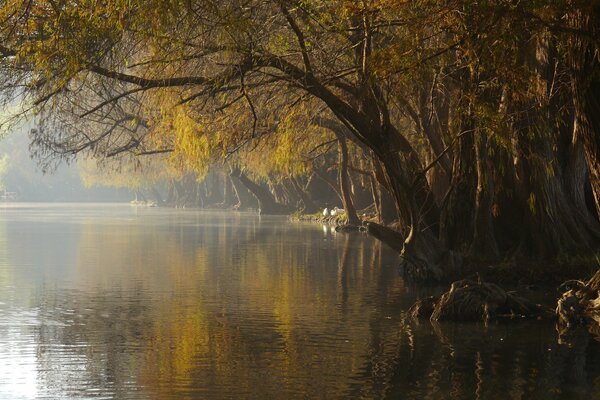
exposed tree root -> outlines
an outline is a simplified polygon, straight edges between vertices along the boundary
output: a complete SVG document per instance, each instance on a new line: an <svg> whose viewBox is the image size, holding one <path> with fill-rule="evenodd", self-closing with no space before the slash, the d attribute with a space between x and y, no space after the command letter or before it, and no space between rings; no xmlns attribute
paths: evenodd
<svg viewBox="0 0 600 400"><path fill-rule="evenodd" d="M479 282L468 280L461 280L453 283L449 291L437 298L431 297L420 300L411 307L409 314L415 318L428 318L433 321L486 321L493 319L521 317L534 318L552 315L550 310L545 308L513 293L504 290L495 284Z"/></svg>
<svg viewBox="0 0 600 400"><path fill-rule="evenodd" d="M566 290L558 301L556 312L558 319L559 331L564 331L574 327L584 325L596 332L600 332L600 268L593 277L586 283L575 281L569 281L560 286Z"/></svg>

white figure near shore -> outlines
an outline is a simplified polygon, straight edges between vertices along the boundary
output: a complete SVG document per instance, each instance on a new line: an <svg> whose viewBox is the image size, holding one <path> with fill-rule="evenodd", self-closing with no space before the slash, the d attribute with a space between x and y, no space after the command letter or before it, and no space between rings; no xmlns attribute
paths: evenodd
<svg viewBox="0 0 600 400"><path fill-rule="evenodd" d="M343 214L346 211L343 209L337 207L337 206L332 210L331 210L330 214L331 216L335 216Z"/></svg>
<svg viewBox="0 0 600 400"><path fill-rule="evenodd" d="M332 209L325 208L323 211L323 215L324 217L331 216L335 216L343 214L346 211L343 209L337 207L337 206Z"/></svg>

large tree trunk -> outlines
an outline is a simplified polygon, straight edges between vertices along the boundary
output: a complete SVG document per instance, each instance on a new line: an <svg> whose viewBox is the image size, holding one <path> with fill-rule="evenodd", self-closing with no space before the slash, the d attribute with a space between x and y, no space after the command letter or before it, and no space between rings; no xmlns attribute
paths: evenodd
<svg viewBox="0 0 600 400"><path fill-rule="evenodd" d="M284 186L280 184L269 179L269 183L270 191L273 196L276 203L288 205L292 203L293 199L291 199Z"/></svg>
<svg viewBox="0 0 600 400"><path fill-rule="evenodd" d="M398 220L399 216L398 210L394 198L390 192L389 187L389 181L378 159L372 154L371 160L374 173L374 177L377 183L376 186L377 194L380 201L380 212L379 217L380 223L386 225Z"/></svg>
<svg viewBox="0 0 600 400"><path fill-rule="evenodd" d="M574 4L568 18L569 25L577 32L571 34L569 42L569 54L568 61L571 72L571 80L573 95L573 102L575 117L575 137L582 140L589 171L589 177L594 196L597 215L600 215L600 79L597 75L600 71L600 63L598 59L599 45L591 37L597 37L600 32L600 7L597 2L591 2L587 5Z"/></svg>
<svg viewBox="0 0 600 400"><path fill-rule="evenodd" d="M514 122L513 154L514 182L515 193L523 210L521 220L515 222L523 225L524 247L530 256L544 257L555 257L561 254L580 254L592 248L597 247L600 240L600 227L586 208L584 195L586 168L582 158L576 107L574 121L569 113L563 116L564 121L556 124L552 122L555 115L560 115L565 102L569 101L568 94L556 95L551 93L556 70L556 66L551 57L554 45L549 40L550 34L539 34L534 48L528 50L528 62L531 69L537 72L537 102L527 101L522 104L517 104L517 115L523 115ZM532 108L547 109L548 115L538 115L532 118L522 111Z"/></svg>
<svg viewBox="0 0 600 400"><path fill-rule="evenodd" d="M386 151L379 154L389 179L391 188L399 211L400 220L408 226L408 234L405 239L402 252L404 269L408 274L424 280L441 280L446 270L454 266L448 265L442 265L447 252L436 234L439 222L439 210L435 202L434 197L424 176L421 172L421 167L415 154L409 152L398 155Z"/></svg>
<svg viewBox="0 0 600 400"><path fill-rule="evenodd" d="M589 175L582 143L578 135L572 133L572 137L568 151L568 159L566 163L564 174L564 179L567 195L572 205L573 210L577 213L578 219L583 223L585 228L591 232L597 231L599 226L595 206L587 203L586 196L586 189L589 185Z"/></svg>
<svg viewBox="0 0 600 400"><path fill-rule="evenodd" d="M367 73L368 63L365 57L368 52L363 53L359 52L360 43L367 47L368 42L357 32L353 39L358 41L355 51L358 58L363 58L363 74L357 90L356 104L351 105L337 96L313 77L302 74L307 79L305 87L307 91L324 101L335 116L350 132L349 138L371 149L383 166L388 178L390 190L395 199L401 222L410 227L410 232L405 241L406 252L419 248L418 253L412 258L419 259L420 267L440 261L439 252L441 248L436 234L439 223L439 210L418 154L404 135L392 123L389 110L381 88L374 84ZM291 73L298 72L286 65L282 67ZM411 241L420 242L410 247ZM429 243L429 251L425 251ZM335 128L331 131L336 132Z"/></svg>
<svg viewBox="0 0 600 400"><path fill-rule="evenodd" d="M342 196L343 207L346 213L348 220L348 224L356 226L362 224L358 216L352 199L350 179L348 171L348 149L346 139L338 136L339 152L339 175L340 189Z"/></svg>
<svg viewBox="0 0 600 400"><path fill-rule="evenodd" d="M396 201L401 222L414 228L418 231L426 230L437 231L439 223L439 210L424 173L422 173L423 168L413 150L405 152L391 152L383 147L379 152L378 156L384 168L389 181L390 190Z"/></svg>
<svg viewBox="0 0 600 400"><path fill-rule="evenodd" d="M231 172L232 176L237 177L240 181L256 198L259 204L259 210L260 214L269 215L285 215L289 214L293 211L293 207L278 203L270 191L249 179L245 174L238 169L236 169Z"/></svg>
<svg viewBox="0 0 600 400"><path fill-rule="evenodd" d="M236 175L230 175L231 181L236 195L238 199L238 203L233 207L239 210L245 210L257 207L256 199L250 193L247 188L243 184ZM232 174L234 173L232 169Z"/></svg>
<svg viewBox="0 0 600 400"><path fill-rule="evenodd" d="M518 147L517 154L538 154L537 158L527 159L523 157L515 157L517 194L519 202L524 209L523 213L526 219L519 222L524 228L527 255L542 257L554 257L560 254L578 254L597 245L600 239L598 226L586 209L579 209L573 201L571 195L567 194L568 188L576 184L578 174L583 171L572 171L566 177L562 168L557 162L549 165L547 160L555 158L548 137L531 138L533 133L526 131L518 134ZM576 156L575 152L570 156Z"/></svg>
<svg viewBox="0 0 600 400"><path fill-rule="evenodd" d="M471 253L490 259L497 259L499 255L499 251L494 230L493 215L493 190L494 186L491 171L492 154L488 151L488 147L493 147L484 134L478 133L476 137L477 141L475 145L477 180L477 184L475 200L475 217L473 239L471 249Z"/></svg>

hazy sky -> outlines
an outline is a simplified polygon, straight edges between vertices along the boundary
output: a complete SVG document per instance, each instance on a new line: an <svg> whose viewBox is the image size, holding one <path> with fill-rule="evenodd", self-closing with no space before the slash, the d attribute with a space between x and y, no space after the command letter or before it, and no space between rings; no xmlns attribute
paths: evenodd
<svg viewBox="0 0 600 400"><path fill-rule="evenodd" d="M28 132L32 127L28 124L12 132L0 140L0 158L6 155L8 156L8 167L3 179L3 184L7 191L16 192L19 201L129 201L132 197L128 190L109 188L85 188L80 181L77 164L68 165L63 162L52 174L43 174L35 161L31 159L29 151L29 143Z"/></svg>

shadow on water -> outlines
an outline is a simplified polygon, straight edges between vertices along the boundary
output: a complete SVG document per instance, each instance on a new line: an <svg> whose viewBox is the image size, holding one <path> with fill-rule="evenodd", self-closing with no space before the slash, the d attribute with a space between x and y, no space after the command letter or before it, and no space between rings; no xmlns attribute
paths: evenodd
<svg viewBox="0 0 600 400"><path fill-rule="evenodd" d="M348 393L349 397L361 398L446 399L600 399L600 343L592 338L584 327L572 333L567 339L559 337L552 323L537 321L525 321L493 324L417 322L405 316L392 326L381 325L379 317L373 320L370 348L371 357L355 379L355 383Z"/></svg>
<svg viewBox="0 0 600 400"><path fill-rule="evenodd" d="M396 254L363 234L339 234L313 225L289 224L282 218L261 218L253 215L114 208L106 210L88 209L36 208L3 213L0 218L0 398L79 398L100 397L133 399L314 398L482 398L597 398L600 391L600 354L598 344L584 335L571 337L568 344L558 344L553 326L541 322L495 325L414 323L402 314L423 290L406 286L398 273Z"/></svg>

